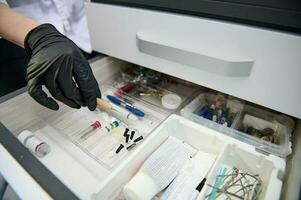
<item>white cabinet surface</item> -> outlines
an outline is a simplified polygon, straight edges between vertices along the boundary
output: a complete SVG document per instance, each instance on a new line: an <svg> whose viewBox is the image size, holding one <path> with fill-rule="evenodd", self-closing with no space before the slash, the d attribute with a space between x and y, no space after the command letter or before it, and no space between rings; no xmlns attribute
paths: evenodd
<svg viewBox="0 0 301 200"><path fill-rule="evenodd" d="M217 90L296 117L301 119L301 95L300 91L301 57L301 36L254 27L208 19L141 9L93 3L87 3L86 8L90 35L93 49L102 53L134 63L190 81L209 88Z"/></svg>

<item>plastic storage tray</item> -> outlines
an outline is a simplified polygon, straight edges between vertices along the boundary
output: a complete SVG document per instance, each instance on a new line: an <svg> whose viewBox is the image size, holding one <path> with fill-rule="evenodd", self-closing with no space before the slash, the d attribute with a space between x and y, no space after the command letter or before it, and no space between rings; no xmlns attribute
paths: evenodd
<svg viewBox="0 0 301 200"><path fill-rule="evenodd" d="M266 153L270 153L277 156L285 157L291 153L291 147L289 129L285 126L277 122L280 115L275 114L270 112L259 109L253 107L248 105L244 105L235 100L237 102L236 107L239 108L237 113L230 128L221 125L210 120L204 118L198 115L198 111L204 106L206 102L210 103L216 96L211 94L206 93L202 93L186 106L181 110L181 115L191 120L208 127L216 130L222 133L235 138L239 140L247 143ZM241 127L245 114L249 114L250 115L264 120L273 125L277 140L276 144L261 139L238 130Z"/></svg>
<svg viewBox="0 0 301 200"><path fill-rule="evenodd" d="M164 122L130 155L125 162L118 166L114 172L110 174L108 178L104 182L98 186L98 192L94 194L94 199L122 199L122 190L124 186L135 174L143 163L169 136L173 136L189 144L198 150L203 152L217 155L217 158L207 177L209 182L214 179L217 169L223 164L231 164L231 166L236 166L253 173L258 174L261 176L263 183L263 190L258 199L279 199L282 185L282 175L285 169L285 160L278 157L262 155L261 153L256 152L254 147L217 132L208 128L197 124L177 115L172 115ZM200 193L198 199L204 199L206 193Z"/></svg>
<svg viewBox="0 0 301 200"><path fill-rule="evenodd" d="M214 186L215 179L218 173L222 166L233 167L238 169L242 169L244 173L248 173L254 175L259 175L260 178L263 184L262 190L259 196L259 199L278 199L280 194L280 190L275 189L281 187L281 183L278 178L277 179L278 174L277 170L273 170L275 166L274 162L268 159L261 159L261 157L244 149L239 147L239 145L232 144L227 146L223 152L221 153L219 158L216 162L208 176L207 183ZM212 192L212 188L206 185L199 196L203 197L198 199L207 199L209 198L204 198Z"/></svg>
<svg viewBox="0 0 301 200"><path fill-rule="evenodd" d="M145 113L145 116L136 120L128 119L124 116L120 115L115 115L108 112L97 109L93 112L91 112L86 109L74 110L66 110L63 114L55 115L51 117L47 115L41 117L44 122L69 139L91 157L101 164L104 167L109 170L115 167L117 163L119 163L132 151L125 149L132 144L139 145L148 136L150 132L164 120L168 116L157 111L155 107L151 107L138 100L131 99L134 105L140 109ZM109 95L113 95L114 88L107 86L103 86L101 89L103 96ZM130 135L131 131L135 131L134 137L127 142L126 141L124 134L126 128L130 129L128 133ZM90 131L86 136L85 133L94 122L100 122L101 127L92 131ZM115 121L119 122L119 126L110 130L111 124ZM138 142L132 142L136 139L141 136L144 138ZM124 145L118 154L116 152L120 145Z"/></svg>
<svg viewBox="0 0 301 200"><path fill-rule="evenodd" d="M207 93L202 93L194 99L186 106L181 110L181 114L185 117L204 125L211 127L217 128L221 125L211 120L205 118L199 115L204 106L208 106L215 105L215 100L218 96L218 95ZM240 115L243 108L243 104L239 101L235 99L230 99L225 97L225 95L221 95L224 97L225 101L225 107L229 109L229 116L232 112L231 123L228 124L228 126L233 127L235 126L238 120Z"/></svg>
<svg viewBox="0 0 301 200"><path fill-rule="evenodd" d="M234 137L255 146L260 149L266 152L282 157L286 157L292 152L290 139L291 135L291 128L286 126L281 123L285 122L279 119L283 115L280 115L267 111L253 107L254 106L245 105L244 109L234 127ZM274 139L273 143L268 141L265 141L259 138L248 134L244 132L244 128L243 127L247 124L254 127L260 129L268 128L273 129L274 133L273 134ZM251 120L247 120L246 118L251 118Z"/></svg>
<svg viewBox="0 0 301 200"><path fill-rule="evenodd" d="M189 99L193 95L194 95L198 88L196 85L183 80L165 75L145 68L132 66L132 67L125 71L118 74L112 84L114 88L116 88L115 94L121 97L125 94L125 95L129 96L134 99L138 99L148 104L161 108L163 112L167 112L170 113L179 110ZM162 101L162 97L168 94L172 94L177 96L180 100L179 105L174 108L169 108L163 105ZM137 75L137 73L141 73L141 76Z"/></svg>

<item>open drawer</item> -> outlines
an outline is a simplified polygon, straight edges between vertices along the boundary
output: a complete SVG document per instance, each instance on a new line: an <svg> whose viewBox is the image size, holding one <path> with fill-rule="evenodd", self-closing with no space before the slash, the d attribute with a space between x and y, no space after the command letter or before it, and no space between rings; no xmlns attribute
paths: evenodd
<svg viewBox="0 0 301 200"><path fill-rule="evenodd" d="M37 191L46 190L53 198L57 197L55 192L50 192L47 188L52 186L47 184L47 177L49 172L61 182L62 187L66 186L74 194L69 196L70 198L91 199L114 199L122 197L122 188L137 171L145 159L170 135L174 136L188 143L197 149L216 155L217 159L208 176L208 180L212 180L215 172L221 163L229 164L229 159L235 159L235 166L242 167L251 172L260 174L264 183L263 190L260 199L279 199L284 176L286 163L284 159L271 155L267 156L255 151L255 147L249 145L193 122L173 114L169 119L165 120L171 113L177 112L177 110L166 110L146 101L135 100L154 123L150 126L137 126L137 123L131 123L132 128L145 130L145 139L133 149L125 154L112 165L108 164L102 160L102 155L99 160L91 151L64 132L64 128L60 129L57 125L75 116L83 114L82 118L74 121L76 127L80 126L82 119L91 114L85 109L75 111L61 104L61 109L57 112L50 111L41 106L24 93L0 104L0 120L14 135L18 135L23 129L28 129L51 146L51 152L43 158L34 158L44 165L44 183L39 182L39 178L34 176L43 176L38 173L30 173L27 168L30 163L21 166L21 171L25 169L39 184L27 183L31 186L38 187ZM114 87L113 83L117 75L132 64L109 57L106 57L91 64L95 75L100 84L105 86L102 91L105 96L106 89ZM0 170L9 174L3 174L13 187L16 182L16 176L9 176L10 168L14 168L7 162L0 162ZM9 150L4 144L2 136L0 148L0 157L5 159ZM195 90L189 85L189 93L178 110L190 99L192 99ZM20 196L30 197L27 191L21 188L17 191ZM22 161L23 153L15 155L14 159ZM199 199L206 194L200 194ZM183 83L181 90L186 85Z"/></svg>

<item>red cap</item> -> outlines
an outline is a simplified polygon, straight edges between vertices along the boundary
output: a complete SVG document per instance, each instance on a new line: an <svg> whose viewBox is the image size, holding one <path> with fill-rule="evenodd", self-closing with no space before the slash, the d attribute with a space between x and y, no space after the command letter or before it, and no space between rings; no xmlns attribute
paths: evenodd
<svg viewBox="0 0 301 200"><path fill-rule="evenodd" d="M91 125L94 129L101 128L101 123L99 121L96 121Z"/></svg>

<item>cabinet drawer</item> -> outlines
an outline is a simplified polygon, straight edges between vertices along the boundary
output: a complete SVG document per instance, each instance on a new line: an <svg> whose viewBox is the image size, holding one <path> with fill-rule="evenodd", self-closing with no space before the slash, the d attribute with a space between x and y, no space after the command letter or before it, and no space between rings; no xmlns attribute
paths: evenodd
<svg viewBox="0 0 301 200"><path fill-rule="evenodd" d="M155 109L152 110L157 119L152 129L148 134L144 141L123 158L118 161L116 165L108 167L101 162L102 158L96 159L88 150L81 147L67 136L67 130L59 130L58 124L69 118L74 117L74 115L70 115L70 109L62 106L59 112L52 112L39 105L27 94L22 94L0 104L0 121L15 135L25 129L32 131L36 135L51 146L51 152L43 158L37 158L59 181L69 189L67 194L80 199L116 199L119 195L124 185L130 180L146 158L169 136L174 136L190 144L200 150L210 151L219 157L211 171L217 168L226 161L231 159L223 147L231 145L234 153L244 152L241 157L234 159L235 162L242 163L246 158L248 161L248 170L260 173L263 177L265 184L261 199L279 199L286 166L285 159L270 155L265 155L255 151L255 147L219 133L219 132L191 122L177 115L173 115L166 119L164 118L171 113L162 112ZM101 85L110 83L117 73L132 65L123 61L107 57L91 64L95 77ZM13 153L8 149L4 151L0 144L0 159L2 159L4 164L0 165L1 172L6 172L9 166L4 165L8 163L7 154ZM82 118L73 123L74 127L79 127L85 119ZM14 187L18 187L19 180L11 181ZM56 197L51 194L50 189L47 191L52 197ZM137 124L133 124L134 128L138 129ZM44 189L51 186L43 185ZM212 171L210 177L215 177ZM200 194L202 200L204 195ZM0 126L0 136L2 131ZM74 132L78 130L72 129ZM47 177L49 173L45 173ZM145 129L148 127L141 127Z"/></svg>
<svg viewBox="0 0 301 200"><path fill-rule="evenodd" d="M86 3L86 8L90 35L93 49L106 54L190 81L200 85L220 91L270 108L296 117L301 118L301 108L299 104L301 97L298 87L301 82L299 78L301 58L301 36L247 26L228 23L197 17L193 17L140 9L92 3Z"/></svg>

